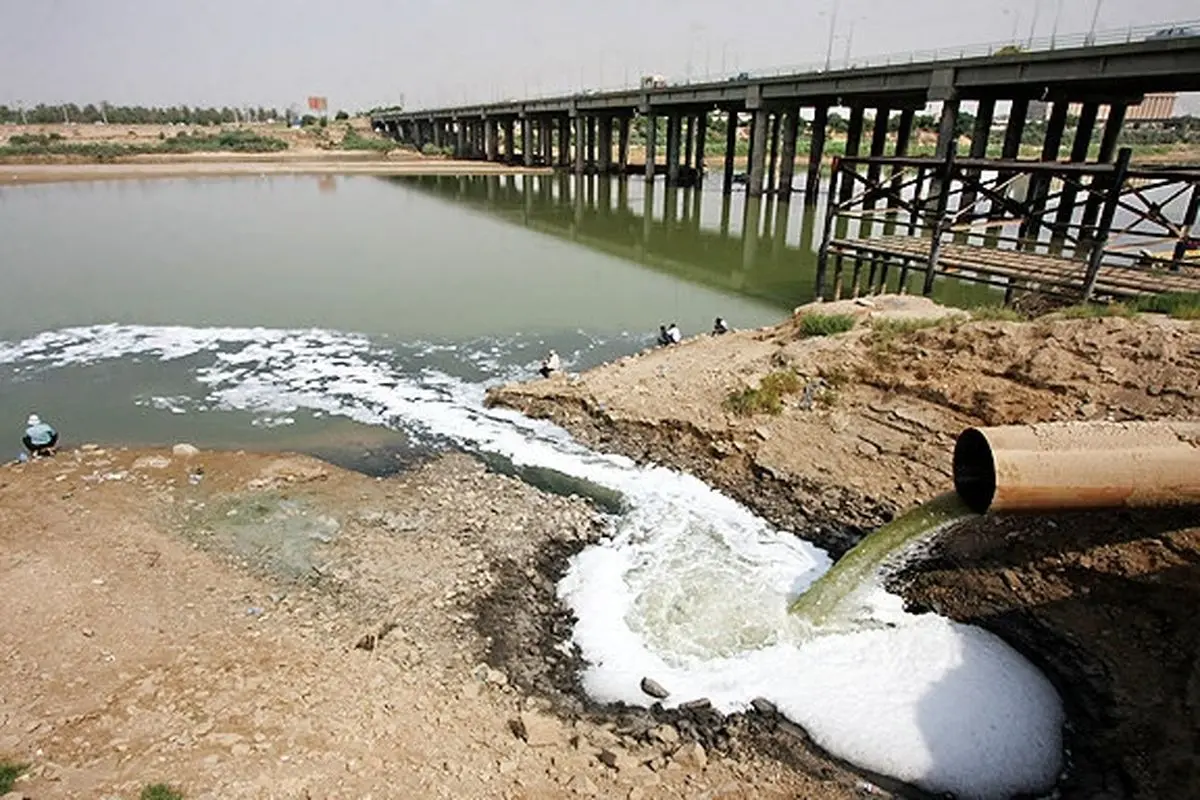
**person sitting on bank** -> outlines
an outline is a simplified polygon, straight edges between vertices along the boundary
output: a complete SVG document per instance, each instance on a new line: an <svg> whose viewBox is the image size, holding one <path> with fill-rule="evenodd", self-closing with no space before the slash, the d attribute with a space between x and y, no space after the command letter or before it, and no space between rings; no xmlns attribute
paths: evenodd
<svg viewBox="0 0 1200 800"><path fill-rule="evenodd" d="M720 317L716 317L711 335L715 336L729 333L731 329L725 320Z"/></svg>
<svg viewBox="0 0 1200 800"><path fill-rule="evenodd" d="M672 344L679 344L682 340L682 335L680 330L676 323L672 322L666 332Z"/></svg>
<svg viewBox="0 0 1200 800"><path fill-rule="evenodd" d="M58 440L58 435L54 428L41 420L36 414L32 414L28 417L26 430L22 442L32 457L53 456Z"/></svg>
<svg viewBox="0 0 1200 800"><path fill-rule="evenodd" d="M665 325L660 325L660 328L658 338L658 344L661 346L666 346L672 344L672 339Z"/></svg>
<svg viewBox="0 0 1200 800"><path fill-rule="evenodd" d="M554 373L561 370L561 361L556 351L552 349L543 360L539 372L543 378L548 378Z"/></svg>

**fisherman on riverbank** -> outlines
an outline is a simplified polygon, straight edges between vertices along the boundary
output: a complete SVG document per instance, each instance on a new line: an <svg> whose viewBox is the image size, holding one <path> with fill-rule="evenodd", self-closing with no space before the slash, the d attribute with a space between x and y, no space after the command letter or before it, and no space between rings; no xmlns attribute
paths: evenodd
<svg viewBox="0 0 1200 800"><path fill-rule="evenodd" d="M661 346L671 345L672 341L665 325L660 325L659 333L657 343Z"/></svg>
<svg viewBox="0 0 1200 800"><path fill-rule="evenodd" d="M58 441L58 434L52 426L44 422L35 414L31 414L27 420L27 427L21 442L34 458L54 455L54 451Z"/></svg>
<svg viewBox="0 0 1200 800"><path fill-rule="evenodd" d="M561 361L556 351L552 349L543 360L539 372L543 378L549 378L552 374L561 370Z"/></svg>
<svg viewBox="0 0 1200 800"><path fill-rule="evenodd" d="M679 344L682 340L682 335L680 330L676 323L672 322L670 326L667 328L666 333L672 344Z"/></svg>
<svg viewBox="0 0 1200 800"><path fill-rule="evenodd" d="M711 335L715 336L729 333L731 329L727 322L722 317L716 317Z"/></svg>

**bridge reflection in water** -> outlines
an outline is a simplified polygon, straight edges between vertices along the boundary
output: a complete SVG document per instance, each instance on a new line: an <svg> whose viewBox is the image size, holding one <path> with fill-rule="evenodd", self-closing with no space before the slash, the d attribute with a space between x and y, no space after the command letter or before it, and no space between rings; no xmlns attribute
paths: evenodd
<svg viewBox="0 0 1200 800"><path fill-rule="evenodd" d="M789 310L814 298L820 228L825 214L824 204L781 203L774 197L749 197L742 193L723 195L718 181L696 188L663 187L637 178L559 173L539 175L435 176L392 177L386 179L446 201L464 205L537 232L570 241L698 284L763 300ZM935 300L963 307L1000 303L1003 293L982 286L941 279L934 290ZM907 289L918 294L921 288L919 276L913 276Z"/></svg>

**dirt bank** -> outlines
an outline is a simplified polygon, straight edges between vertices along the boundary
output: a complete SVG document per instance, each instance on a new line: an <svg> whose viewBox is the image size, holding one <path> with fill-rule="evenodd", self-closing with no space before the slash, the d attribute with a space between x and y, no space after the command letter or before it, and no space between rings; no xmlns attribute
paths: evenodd
<svg viewBox="0 0 1200 800"><path fill-rule="evenodd" d="M29 465L0 467L0 760L30 765L15 788L26 797L134 797L148 782L173 782L190 798L337 797L783 797L846 798L861 796L863 779L816 753L793 728L767 712L721 720L704 711L664 714L587 708L574 689L576 657L559 647L570 621L557 606L552 587L566 557L600 534L593 508L578 499L547 495L514 479L492 474L466 456L446 456L401 477L374 479L303 457L224 453L126 452L90 448Z"/></svg>
<svg viewBox="0 0 1200 800"><path fill-rule="evenodd" d="M845 312L859 316L859 328L837 336L804 336L807 325L799 316L777 327L716 337L703 336L604 366L585 374L503 387L491 393L491 401L555 420L595 447L688 470L726 491L782 527L799 531L839 555L867 530L951 487L949 456L955 435L967 426L1072 419L1200 418L1200 324L1157 317L1077 319L1049 316L1031 322L975 321L961 316L930 322L949 312L919 298L882 297L865 306L851 301L823 306L820 313ZM995 630L1044 669L1064 695L1071 721L1068 737L1075 769L1061 788L1070 797L1193 797L1200 794L1200 763L1196 762L1200 676L1194 618L1200 591L1200 514L1192 509L1160 514L1103 514L1043 519L1011 517L974 521L943 543L931 562L911 567L895 580L911 603ZM732 393L761 401L766 376L782 390L780 412L740 416L727 409Z"/></svg>

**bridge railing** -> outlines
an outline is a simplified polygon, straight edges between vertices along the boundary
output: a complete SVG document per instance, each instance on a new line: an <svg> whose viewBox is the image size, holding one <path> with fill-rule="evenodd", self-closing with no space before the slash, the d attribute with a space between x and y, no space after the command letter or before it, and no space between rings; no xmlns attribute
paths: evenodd
<svg viewBox="0 0 1200 800"><path fill-rule="evenodd" d="M1148 40L1167 30L1200 36L1200 18L1181 21L1165 21L1152 24L1024 39L1009 39L977 44L950 46L940 48L837 58L827 63L823 60L752 69L687 76L674 76L667 79L668 86L683 86L726 82L741 79L758 79L798 74L892 66L918 63L1043 52L1082 47L1121 44ZM522 100L541 100L573 95L584 96L629 92L639 88L638 83L624 83L602 87L566 87L522 94L520 98L506 100L498 96L488 100L476 100L462 105L484 105Z"/></svg>

